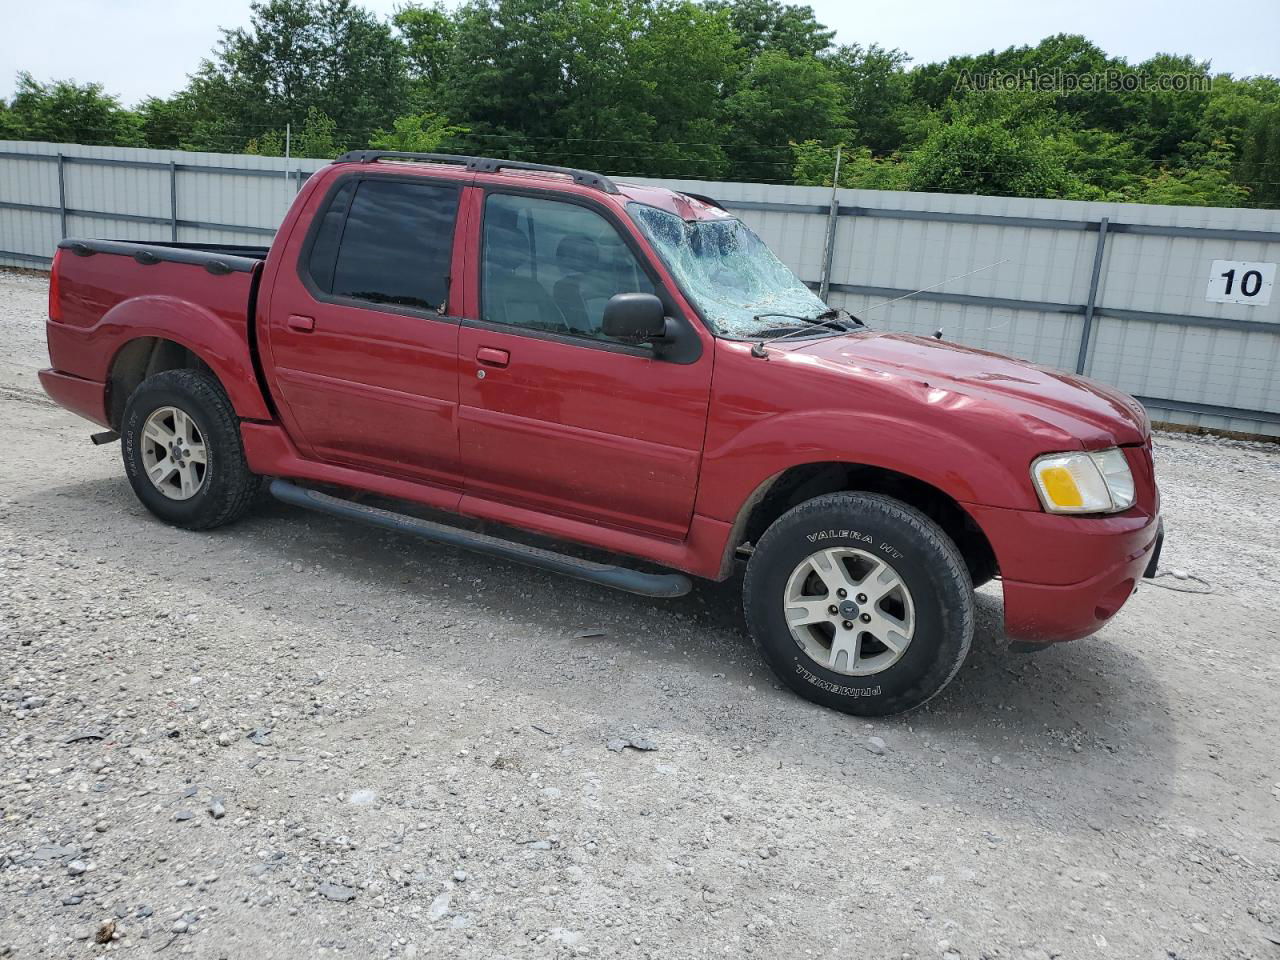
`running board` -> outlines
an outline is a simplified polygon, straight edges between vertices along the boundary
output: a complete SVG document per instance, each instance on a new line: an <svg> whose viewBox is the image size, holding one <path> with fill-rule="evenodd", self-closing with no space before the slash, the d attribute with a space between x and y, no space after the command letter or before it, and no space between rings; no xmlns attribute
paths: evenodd
<svg viewBox="0 0 1280 960"><path fill-rule="evenodd" d="M420 538L482 553L631 593L652 597L671 598L686 595L693 588L689 578L680 574L653 574L591 561L362 504L301 487L282 479L273 479L270 484L270 494L280 501L312 510L416 536Z"/></svg>

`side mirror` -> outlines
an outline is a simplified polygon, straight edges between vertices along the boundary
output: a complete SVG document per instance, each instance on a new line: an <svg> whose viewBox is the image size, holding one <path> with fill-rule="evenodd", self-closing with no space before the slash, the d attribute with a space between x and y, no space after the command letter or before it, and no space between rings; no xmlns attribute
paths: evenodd
<svg viewBox="0 0 1280 960"><path fill-rule="evenodd" d="M666 322L665 311L660 299L656 295L636 292L616 294L605 305L602 321L602 330L605 335L616 339L642 342L660 340L666 335Z"/></svg>

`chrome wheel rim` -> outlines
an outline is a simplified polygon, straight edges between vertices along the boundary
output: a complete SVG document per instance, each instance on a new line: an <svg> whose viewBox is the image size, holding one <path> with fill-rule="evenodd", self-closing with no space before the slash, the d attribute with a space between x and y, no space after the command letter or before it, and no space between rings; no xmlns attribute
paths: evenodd
<svg viewBox="0 0 1280 960"><path fill-rule="evenodd" d="M146 419L143 425L141 440L143 466L148 479L155 488L167 498L180 501L190 499L202 488L208 473L208 456L204 437L195 421L181 409L173 406L156 408Z"/></svg>
<svg viewBox="0 0 1280 960"><path fill-rule="evenodd" d="M836 547L815 552L796 566L785 585L784 617L794 641L816 664L836 673L851 676L866 676L880 673L898 663L910 645L915 631L914 604L909 590L897 570L884 559L866 551L849 547Z"/></svg>

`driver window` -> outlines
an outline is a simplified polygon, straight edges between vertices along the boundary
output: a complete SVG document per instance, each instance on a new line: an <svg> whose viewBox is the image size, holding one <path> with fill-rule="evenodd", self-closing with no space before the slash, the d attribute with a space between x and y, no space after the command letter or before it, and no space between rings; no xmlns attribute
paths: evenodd
<svg viewBox="0 0 1280 960"><path fill-rule="evenodd" d="M486 198L483 226L481 316L483 320L549 332L609 340L601 330L605 303L615 294L627 292L657 293L654 286L616 229L600 215L580 205L541 198L496 194Z"/></svg>

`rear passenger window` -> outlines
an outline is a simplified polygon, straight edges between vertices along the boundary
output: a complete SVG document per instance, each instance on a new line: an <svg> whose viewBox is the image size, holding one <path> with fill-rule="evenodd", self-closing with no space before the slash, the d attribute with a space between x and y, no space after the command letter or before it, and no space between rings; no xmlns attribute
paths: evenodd
<svg viewBox="0 0 1280 960"><path fill-rule="evenodd" d="M309 269L312 279L319 288L327 293L332 291L333 275L343 223L346 217L355 185L354 180L347 180L334 195L324 215L311 249L309 260Z"/></svg>
<svg viewBox="0 0 1280 960"><path fill-rule="evenodd" d="M442 312L447 300L453 233L459 194L455 187L384 180L363 180L350 191L347 186L340 188L329 205L313 244L308 265L312 280L322 292L338 297Z"/></svg>

